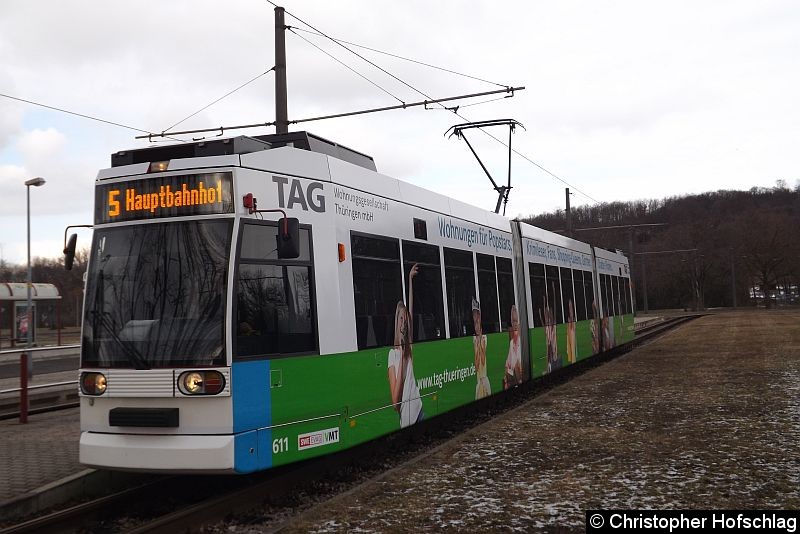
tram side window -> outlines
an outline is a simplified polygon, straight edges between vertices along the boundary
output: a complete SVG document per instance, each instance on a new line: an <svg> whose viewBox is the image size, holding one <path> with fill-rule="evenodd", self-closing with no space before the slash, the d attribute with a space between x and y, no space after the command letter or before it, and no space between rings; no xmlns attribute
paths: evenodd
<svg viewBox="0 0 800 534"><path fill-rule="evenodd" d="M494 257L490 255L476 254L477 261L478 275L479 300L481 309L481 320L483 333L491 333L500 331L500 321L498 307L498 298L497 279L495 269Z"/></svg>
<svg viewBox="0 0 800 534"><path fill-rule="evenodd" d="M587 317L593 319L600 309L596 300L593 277L593 273L585 270L584 275L584 289L586 300Z"/></svg>
<svg viewBox="0 0 800 534"><path fill-rule="evenodd" d="M474 334L474 328L472 320L472 300L475 296L474 269L472 253L453 249L444 248L445 276L450 333L450 337L461 337Z"/></svg>
<svg viewBox="0 0 800 534"><path fill-rule="evenodd" d="M611 308L611 315L619 315L619 299L617 296L616 279L617 277L611 274L608 277L608 291L609 295L608 300L608 304Z"/></svg>
<svg viewBox="0 0 800 534"><path fill-rule="evenodd" d="M614 306L614 315L621 315L621 302L619 288L619 276L610 276L611 280L612 298Z"/></svg>
<svg viewBox="0 0 800 534"><path fill-rule="evenodd" d="M507 330L511 325L511 308L515 303L515 298L513 278L512 265L512 259L496 257L500 312L501 328Z"/></svg>
<svg viewBox="0 0 800 534"><path fill-rule="evenodd" d="M243 225L240 249L240 262L237 279L236 322L236 356L243 357L266 355L308 353L317 351L315 307L313 292L313 268L310 252L310 234L308 229L300 228L301 256L292 260L278 260L275 253L278 231L276 224L247 224Z"/></svg>
<svg viewBox="0 0 800 534"><path fill-rule="evenodd" d="M621 276L618 279L618 284L619 306L620 314L623 315L629 313L625 302L625 287L626 279Z"/></svg>
<svg viewBox="0 0 800 534"><path fill-rule="evenodd" d="M627 290L629 290L629 279L620 276L620 297L622 305L623 314L631 314L630 305L630 300L627 296Z"/></svg>
<svg viewBox="0 0 800 534"><path fill-rule="evenodd" d="M608 315L619 315L619 310L617 309L619 304L619 300L617 297L617 277L612 274L608 275L608 291L609 295L608 300L608 304L611 308L611 313Z"/></svg>
<svg viewBox="0 0 800 534"><path fill-rule="evenodd" d="M351 240L357 343L358 349L394 345L395 329L395 319L398 303L403 303L403 291L401 275L400 253L398 240L379 236L368 236L352 233Z"/></svg>
<svg viewBox="0 0 800 534"><path fill-rule="evenodd" d="M544 325L546 320L545 316L547 307L547 302L546 283L544 269L544 265L539 263L529 263L529 270L532 304L534 316L534 327L540 327Z"/></svg>
<svg viewBox="0 0 800 534"><path fill-rule="evenodd" d="M561 288L559 278L559 268L555 266L546 266L546 274L548 301L549 307L552 312L555 324L560 324L565 322L563 316L561 293Z"/></svg>
<svg viewBox="0 0 800 534"><path fill-rule="evenodd" d="M240 258L244 258L255 261L273 261L278 260L277 247L277 225L272 225L247 223L243 226L242 235L240 242ZM303 262L311 261L310 246L307 229L301 229L299 247L300 255L296 260Z"/></svg>
<svg viewBox="0 0 800 534"><path fill-rule="evenodd" d="M606 316L610 317L615 315L614 306L613 290L613 286L611 280L611 275L604 275L603 285L603 289L605 297L604 309Z"/></svg>
<svg viewBox="0 0 800 534"><path fill-rule="evenodd" d="M631 295L631 286L629 278L623 278L624 286L625 299L627 314L632 314L634 310L633 309L633 305Z"/></svg>
<svg viewBox="0 0 800 534"><path fill-rule="evenodd" d="M608 285L608 276L604 274L599 274L599 286L600 300L599 307L601 310L601 314L606 318L609 314L609 307L608 300L609 298L607 289Z"/></svg>
<svg viewBox="0 0 800 534"><path fill-rule="evenodd" d="M571 269L562 267L560 269L562 288L564 307L565 322L576 322L575 301L573 287L572 273Z"/></svg>
<svg viewBox="0 0 800 534"><path fill-rule="evenodd" d="M417 273L413 280L413 341L423 341L445 338L444 315L440 254L437 246L413 242L403 241L402 245L407 299L411 301L411 294L409 290L410 272L414 265L417 264Z"/></svg>
<svg viewBox="0 0 800 534"><path fill-rule="evenodd" d="M575 313L577 321L582 321L587 318L586 301L584 290L584 272L580 270L572 270L574 283L575 303Z"/></svg>

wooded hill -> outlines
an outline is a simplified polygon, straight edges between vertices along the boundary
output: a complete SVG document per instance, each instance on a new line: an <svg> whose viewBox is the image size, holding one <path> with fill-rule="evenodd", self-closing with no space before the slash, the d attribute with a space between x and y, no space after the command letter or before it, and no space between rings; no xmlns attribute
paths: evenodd
<svg viewBox="0 0 800 534"><path fill-rule="evenodd" d="M571 209L572 237L598 246L621 250L632 259L637 310L645 310L645 285L649 309L672 308L698 309L725 306L740 305L798 303L798 284L800 280L800 184L792 191L780 180L775 188L753 188L748 191L721 191L655 200L605 203ZM523 219L533 225L566 234L567 223L564 209ZM590 227L661 224L661 226L647 226L585 230Z"/></svg>

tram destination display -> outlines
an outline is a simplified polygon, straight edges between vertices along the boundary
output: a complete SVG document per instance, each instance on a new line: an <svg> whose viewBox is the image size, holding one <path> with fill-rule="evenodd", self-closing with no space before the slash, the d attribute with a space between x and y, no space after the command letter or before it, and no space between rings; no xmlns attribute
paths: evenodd
<svg viewBox="0 0 800 534"><path fill-rule="evenodd" d="M95 224L179 216L203 215L233 213L234 209L232 198L232 172L178 175L139 179L100 185L96 187L95 212Z"/></svg>

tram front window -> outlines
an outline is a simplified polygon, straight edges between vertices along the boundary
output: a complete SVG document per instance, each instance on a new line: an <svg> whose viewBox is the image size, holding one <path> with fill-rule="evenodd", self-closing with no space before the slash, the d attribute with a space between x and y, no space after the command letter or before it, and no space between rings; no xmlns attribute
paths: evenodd
<svg viewBox="0 0 800 534"><path fill-rule="evenodd" d="M205 220L147 224L95 230L87 282L82 347L82 367L156 368L183 366L226 365L224 333L226 283L232 227L231 220Z"/></svg>

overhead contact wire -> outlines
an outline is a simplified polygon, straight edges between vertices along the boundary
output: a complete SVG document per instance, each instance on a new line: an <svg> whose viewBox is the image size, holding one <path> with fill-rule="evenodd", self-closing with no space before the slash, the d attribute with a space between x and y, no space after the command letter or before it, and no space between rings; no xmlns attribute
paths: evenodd
<svg viewBox="0 0 800 534"><path fill-rule="evenodd" d="M75 116L115 126L142 133L147 134L154 134L154 132L103 119L53 106L34 101L0 93L2 97L13 100L37 106ZM169 137L174 141L185 142L184 140Z"/></svg>
<svg viewBox="0 0 800 534"><path fill-rule="evenodd" d="M456 107L455 110L459 109L476 106L485 104L505 99L510 97L510 95L506 95L504 96L487 100L470 104L461 105ZM451 110L451 107L446 109Z"/></svg>
<svg viewBox="0 0 800 534"><path fill-rule="evenodd" d="M326 34L312 25L288 11L284 11L288 14L300 22L316 31L322 36L330 40L336 44L379 70L397 81L430 100L435 100L430 96L428 95L391 73L357 52L347 47L347 46ZM271 0L266 1L276 7L280 7Z"/></svg>
<svg viewBox="0 0 800 534"><path fill-rule="evenodd" d="M410 58L402 56L363 45L336 38L330 38L336 41L360 48L406 61L460 76L500 87L510 87L507 85L491 81L475 76L463 73ZM297 30L319 36L325 37L324 35L315 31L305 30L301 28L294 28Z"/></svg>
<svg viewBox="0 0 800 534"><path fill-rule="evenodd" d="M578 193L590 200L598 204L601 203L600 202L582 191L535 161L513 148L510 149L517 155L557 180L570 187L573 191ZM508 144L504 141L498 138L482 128L477 128L479 130L505 147L509 148ZM471 122L470 120L451 109L451 111L459 117L467 122Z"/></svg>
<svg viewBox="0 0 800 534"><path fill-rule="evenodd" d="M364 75L360 73L353 68L331 54L309 40L295 32L293 27L288 27L289 31L315 48L337 62L382 91L398 101L402 104L406 103L404 101L386 89Z"/></svg>
<svg viewBox="0 0 800 534"><path fill-rule="evenodd" d="M167 132L177 126L212 106L220 101L259 79L275 69L275 67L273 67L268 70L258 75L229 92L197 111L188 116L165 129L161 133Z"/></svg>
<svg viewBox="0 0 800 534"><path fill-rule="evenodd" d="M321 36L330 40L391 77L429 100L435 100L425 93L389 72L318 29L292 13L285 11L288 14L303 24L314 30ZM549 175L573 189L580 194L596 203L600 203L597 200L582 191L546 168L515 149L511 148L513 152ZM508 144L481 128L478 129L505 147L510 148ZM437 102L438 105L444 109L450 109L455 115L468 122L472 122L457 112L457 108L448 108L442 104ZM271 0L265 0L275 7L280 7Z"/></svg>

